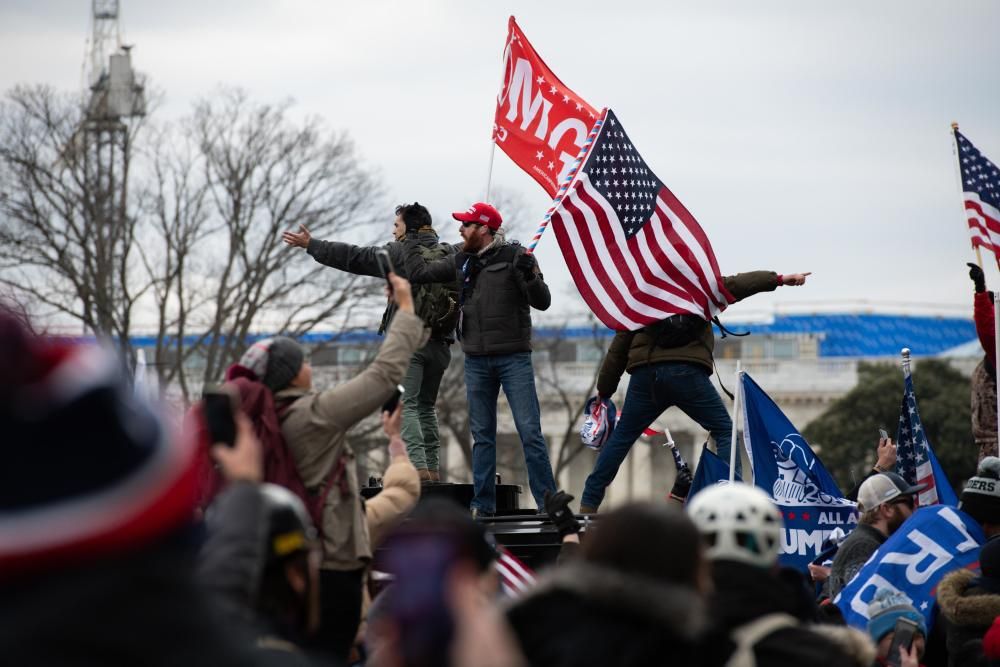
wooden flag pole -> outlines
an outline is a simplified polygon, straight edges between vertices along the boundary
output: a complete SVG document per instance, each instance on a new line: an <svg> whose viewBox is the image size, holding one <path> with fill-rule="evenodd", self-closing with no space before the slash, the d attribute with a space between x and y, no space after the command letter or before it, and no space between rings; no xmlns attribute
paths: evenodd
<svg viewBox="0 0 1000 667"><path fill-rule="evenodd" d="M734 402L732 424L730 463L729 480L731 484L735 481L737 454L739 411L739 399L742 394L741 367L741 361L737 359L736 366L736 391L734 394Z"/></svg>

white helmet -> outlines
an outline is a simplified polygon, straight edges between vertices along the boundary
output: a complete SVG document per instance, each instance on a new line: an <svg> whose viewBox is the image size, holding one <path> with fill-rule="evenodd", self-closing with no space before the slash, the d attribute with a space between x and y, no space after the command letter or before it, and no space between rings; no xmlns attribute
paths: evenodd
<svg viewBox="0 0 1000 667"><path fill-rule="evenodd" d="M783 523L781 513L766 493L754 486L737 482L711 486L697 493L686 506L689 515L705 539L707 556L712 560L732 560L766 568L774 566L780 552Z"/></svg>

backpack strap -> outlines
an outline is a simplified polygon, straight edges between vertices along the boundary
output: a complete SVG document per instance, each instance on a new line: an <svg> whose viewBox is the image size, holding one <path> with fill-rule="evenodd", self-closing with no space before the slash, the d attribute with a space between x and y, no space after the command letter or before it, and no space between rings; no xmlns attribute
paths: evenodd
<svg viewBox="0 0 1000 667"><path fill-rule="evenodd" d="M731 637L736 643L736 649L726 663L726 667L756 667L754 648L761 640L780 629L797 626L799 622L792 616L785 613L774 613L765 615L737 628L731 633Z"/></svg>

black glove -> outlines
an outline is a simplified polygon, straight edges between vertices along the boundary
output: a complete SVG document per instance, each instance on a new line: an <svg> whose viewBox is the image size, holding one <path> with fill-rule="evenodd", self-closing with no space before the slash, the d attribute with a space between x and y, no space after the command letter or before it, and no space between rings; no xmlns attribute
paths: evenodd
<svg viewBox="0 0 1000 667"><path fill-rule="evenodd" d="M537 263L533 255L526 253L518 255L514 263L514 268L521 273L525 281L529 281L533 279L535 275L535 270Z"/></svg>
<svg viewBox="0 0 1000 667"><path fill-rule="evenodd" d="M554 494L545 493L544 506L546 511L561 537L571 534L579 533L580 525L570 508L569 504L575 497L563 491L558 491Z"/></svg>
<svg viewBox="0 0 1000 667"><path fill-rule="evenodd" d="M966 265L970 267L969 274L970 279L975 283L975 292L980 293L986 290L984 270L976 264L971 262Z"/></svg>
<svg viewBox="0 0 1000 667"><path fill-rule="evenodd" d="M689 467L685 466L678 469L674 484L670 492L671 497L682 502L686 499L692 485L693 477Z"/></svg>

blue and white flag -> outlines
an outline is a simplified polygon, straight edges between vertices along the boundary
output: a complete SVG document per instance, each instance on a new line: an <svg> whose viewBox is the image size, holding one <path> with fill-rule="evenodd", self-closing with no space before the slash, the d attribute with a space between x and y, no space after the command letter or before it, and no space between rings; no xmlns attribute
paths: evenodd
<svg viewBox="0 0 1000 667"><path fill-rule="evenodd" d="M744 442L753 468L754 484L772 497L784 517L784 535L780 563L804 572L811 561L821 553L823 542L837 526L848 532L858 524L856 504L847 500L808 443L773 401L747 374L743 372L741 381L744 421Z"/></svg>
<svg viewBox="0 0 1000 667"><path fill-rule="evenodd" d="M710 486L721 483L729 483L730 465L704 445L693 477L692 484L687 497L688 502L696 493ZM737 474L735 480L741 482L741 477Z"/></svg>
<svg viewBox="0 0 1000 667"><path fill-rule="evenodd" d="M935 455L921 423L911 374L908 368L905 372L904 390L897 434L897 473L912 485L919 483L926 484L925 489L918 494L918 503L921 508L939 503L952 506L958 506L958 498L947 479Z"/></svg>
<svg viewBox="0 0 1000 667"><path fill-rule="evenodd" d="M913 605L923 614L929 631L933 621L933 610L937 585L945 575L959 568L975 567L978 561L980 548L985 540L981 527L968 515L951 507L937 505L919 509L885 542L834 600L843 613L848 624L863 630L868 622L868 605L877 590L886 588L904 593L913 601Z"/></svg>

